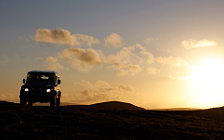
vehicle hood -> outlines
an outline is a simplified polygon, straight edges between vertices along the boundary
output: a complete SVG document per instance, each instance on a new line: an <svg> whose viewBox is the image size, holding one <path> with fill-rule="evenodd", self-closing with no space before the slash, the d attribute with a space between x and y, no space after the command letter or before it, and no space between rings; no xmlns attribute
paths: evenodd
<svg viewBox="0 0 224 140"><path fill-rule="evenodd" d="M54 87L54 84L50 83L26 83L24 86L24 87L28 87L41 88L39 87L44 88L49 88Z"/></svg>

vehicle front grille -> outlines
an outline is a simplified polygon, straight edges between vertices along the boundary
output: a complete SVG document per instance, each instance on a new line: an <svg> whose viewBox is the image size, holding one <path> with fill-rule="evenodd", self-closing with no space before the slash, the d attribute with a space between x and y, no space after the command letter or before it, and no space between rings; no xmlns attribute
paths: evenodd
<svg viewBox="0 0 224 140"><path fill-rule="evenodd" d="M41 88L30 88L30 92L38 93L45 92L45 89Z"/></svg>

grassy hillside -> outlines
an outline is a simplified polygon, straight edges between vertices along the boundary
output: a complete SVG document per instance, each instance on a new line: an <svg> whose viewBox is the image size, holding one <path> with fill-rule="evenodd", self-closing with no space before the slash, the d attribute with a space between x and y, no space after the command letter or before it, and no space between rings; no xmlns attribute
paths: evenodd
<svg viewBox="0 0 224 140"><path fill-rule="evenodd" d="M91 105L81 106L77 105L69 106L63 106L55 109L45 106L22 107L18 104L1 101L0 104L0 135L1 139L10 139L15 137L20 139L24 138L25 139L29 138L36 139L112 139L193 139L224 139L224 108L218 108L206 110L190 111L155 111L145 110L128 103L116 102L107 102Z"/></svg>

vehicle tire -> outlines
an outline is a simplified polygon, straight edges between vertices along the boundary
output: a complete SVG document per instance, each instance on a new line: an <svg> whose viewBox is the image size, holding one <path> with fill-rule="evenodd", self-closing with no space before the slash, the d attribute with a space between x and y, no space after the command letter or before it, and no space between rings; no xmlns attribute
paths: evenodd
<svg viewBox="0 0 224 140"><path fill-rule="evenodd" d="M32 106L34 104L32 102L28 102L28 106Z"/></svg>
<svg viewBox="0 0 224 140"><path fill-rule="evenodd" d="M53 97L50 102L50 107L56 107L57 103L57 99L54 97Z"/></svg>
<svg viewBox="0 0 224 140"><path fill-rule="evenodd" d="M25 99L20 98L20 105L25 106L27 105L27 101L23 100Z"/></svg>
<svg viewBox="0 0 224 140"><path fill-rule="evenodd" d="M55 106L59 107L60 105L60 96L57 100L57 105Z"/></svg>
<svg viewBox="0 0 224 140"><path fill-rule="evenodd" d="M51 100L50 103L50 107L55 107L55 105L53 100Z"/></svg>

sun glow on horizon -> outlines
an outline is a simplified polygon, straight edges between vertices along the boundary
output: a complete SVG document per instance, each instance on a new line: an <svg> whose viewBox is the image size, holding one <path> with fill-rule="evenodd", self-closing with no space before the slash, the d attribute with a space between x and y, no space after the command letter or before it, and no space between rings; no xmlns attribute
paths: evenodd
<svg viewBox="0 0 224 140"><path fill-rule="evenodd" d="M191 86L192 94L192 103L197 105L198 106L204 108L208 107L223 106L224 104L224 61L218 58L209 58L211 59L206 59L201 61L197 63L191 67L191 75L189 78Z"/></svg>

